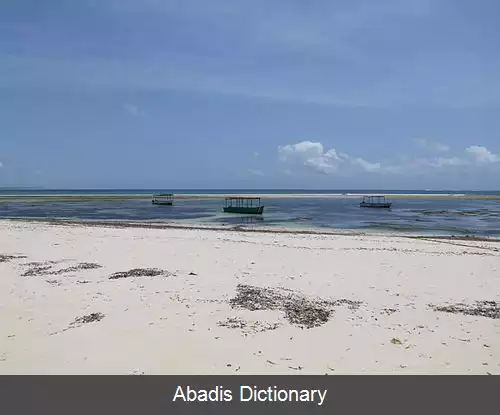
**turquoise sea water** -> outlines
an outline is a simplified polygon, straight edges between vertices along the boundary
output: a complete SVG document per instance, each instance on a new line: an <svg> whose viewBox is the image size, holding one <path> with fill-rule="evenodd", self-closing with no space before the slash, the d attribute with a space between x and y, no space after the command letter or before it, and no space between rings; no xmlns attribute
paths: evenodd
<svg viewBox="0 0 500 415"><path fill-rule="evenodd" d="M500 200L448 199L430 199L424 198L414 199L393 199L393 206L390 210L360 208L358 198L297 198L264 199L265 211L263 217L221 213L221 199L176 199L173 206L152 205L149 199L73 202L23 201L19 199L0 203L0 218L62 218L66 219L176 221L207 224L228 224L244 226L267 226L321 228L412 232L420 234L500 236ZM425 193L425 191L373 191L335 190L322 193L380 193L388 195L402 193ZM113 194L109 190L102 191L76 190L59 191L59 194ZM114 194L151 194L161 189L139 190L132 189L125 191L115 189ZM177 193L210 193L207 190L176 190ZM211 193L218 194L243 193L243 190L219 191L212 190ZM43 190L41 195L56 194L52 190ZM246 193L266 193L261 190L251 190ZM305 191L293 190L288 193L305 193ZM276 190L266 190L270 194L280 193ZM32 190L26 191L21 194L35 194ZM14 194L8 189L4 194ZM462 190L455 193L468 193ZM321 193L316 190L309 193ZM442 193L453 193L447 190Z"/></svg>

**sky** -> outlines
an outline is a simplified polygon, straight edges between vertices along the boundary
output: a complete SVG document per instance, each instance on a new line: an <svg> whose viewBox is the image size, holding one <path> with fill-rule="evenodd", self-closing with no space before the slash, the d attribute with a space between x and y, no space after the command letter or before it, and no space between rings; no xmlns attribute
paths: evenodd
<svg viewBox="0 0 500 415"><path fill-rule="evenodd" d="M0 186L31 186L51 188L180 188L403 189L448 189L499 190L500 167L500 2L496 0L181 0L0 0Z"/></svg>

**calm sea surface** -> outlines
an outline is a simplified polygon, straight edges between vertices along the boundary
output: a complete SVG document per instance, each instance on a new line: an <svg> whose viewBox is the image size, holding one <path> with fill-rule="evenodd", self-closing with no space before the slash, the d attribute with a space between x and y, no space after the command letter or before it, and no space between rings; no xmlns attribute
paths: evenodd
<svg viewBox="0 0 500 415"><path fill-rule="evenodd" d="M98 195L107 194L142 194L149 195L154 193L167 192L173 192L179 194L328 194L335 193L339 194L343 193L368 194L451 194L461 194L500 195L500 190L496 191L444 190L398 190L376 189L345 189L323 190L283 189L254 189L250 190L244 189L38 189L0 188L0 196L5 195L71 195L94 194Z"/></svg>
<svg viewBox="0 0 500 415"><path fill-rule="evenodd" d="M173 206L152 205L149 199L71 202L25 201L18 200L0 202L0 218L50 218L111 220L149 220L180 221L203 224L230 224L248 226L308 227L411 232L422 234L447 235L463 235L500 236L500 200L426 199L393 199L393 206L390 210L360 208L358 198L317 198L283 199L264 199L265 211L261 217L221 213L222 200L218 199L176 199ZM6 189L0 192L0 194L38 194L42 195L57 194L150 194L160 190L76 190L55 191L51 190L38 191L28 190L15 191ZM309 193L380 193L388 195L393 194L415 193L424 194L426 191L348 190L337 190L333 191L309 191ZM177 193L202 193L225 194L246 192L241 190L228 191L186 190L176 190ZM305 191L251 190L246 193L308 193ZM499 192L476 192L482 194L499 194ZM474 192L460 191L455 193L470 193ZM454 193L448 190L441 193Z"/></svg>

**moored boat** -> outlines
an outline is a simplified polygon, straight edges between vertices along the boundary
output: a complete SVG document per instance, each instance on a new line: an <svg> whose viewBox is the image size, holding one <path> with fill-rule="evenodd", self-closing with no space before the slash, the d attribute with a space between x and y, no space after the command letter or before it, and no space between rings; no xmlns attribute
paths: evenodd
<svg viewBox="0 0 500 415"><path fill-rule="evenodd" d="M163 205L173 205L173 194L171 193L165 193L163 194L157 194L153 195L152 200L152 204Z"/></svg>
<svg viewBox="0 0 500 415"><path fill-rule="evenodd" d="M262 214L265 207L261 205L261 199L256 197L225 197L225 203L222 210L226 213L254 214Z"/></svg>
<svg viewBox="0 0 500 415"><path fill-rule="evenodd" d="M360 203L360 207L377 208L390 208L392 204L392 202L390 202L386 201L385 196L364 196L362 202Z"/></svg>

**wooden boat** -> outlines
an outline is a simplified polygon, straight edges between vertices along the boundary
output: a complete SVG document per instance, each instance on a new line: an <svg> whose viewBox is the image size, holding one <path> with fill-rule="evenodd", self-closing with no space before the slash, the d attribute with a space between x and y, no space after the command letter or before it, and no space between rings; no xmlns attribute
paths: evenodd
<svg viewBox="0 0 500 415"><path fill-rule="evenodd" d="M164 194L157 194L153 195L152 202L152 204L163 205L173 205L173 194L171 193L166 193Z"/></svg>
<svg viewBox="0 0 500 415"><path fill-rule="evenodd" d="M223 211L227 213L253 214L262 214L265 207L261 205L260 198L256 197L225 197L225 203L223 207Z"/></svg>
<svg viewBox="0 0 500 415"><path fill-rule="evenodd" d="M385 198L385 196L364 196L362 202L360 203L360 207L379 208L390 208L392 204L391 202L387 202Z"/></svg>

